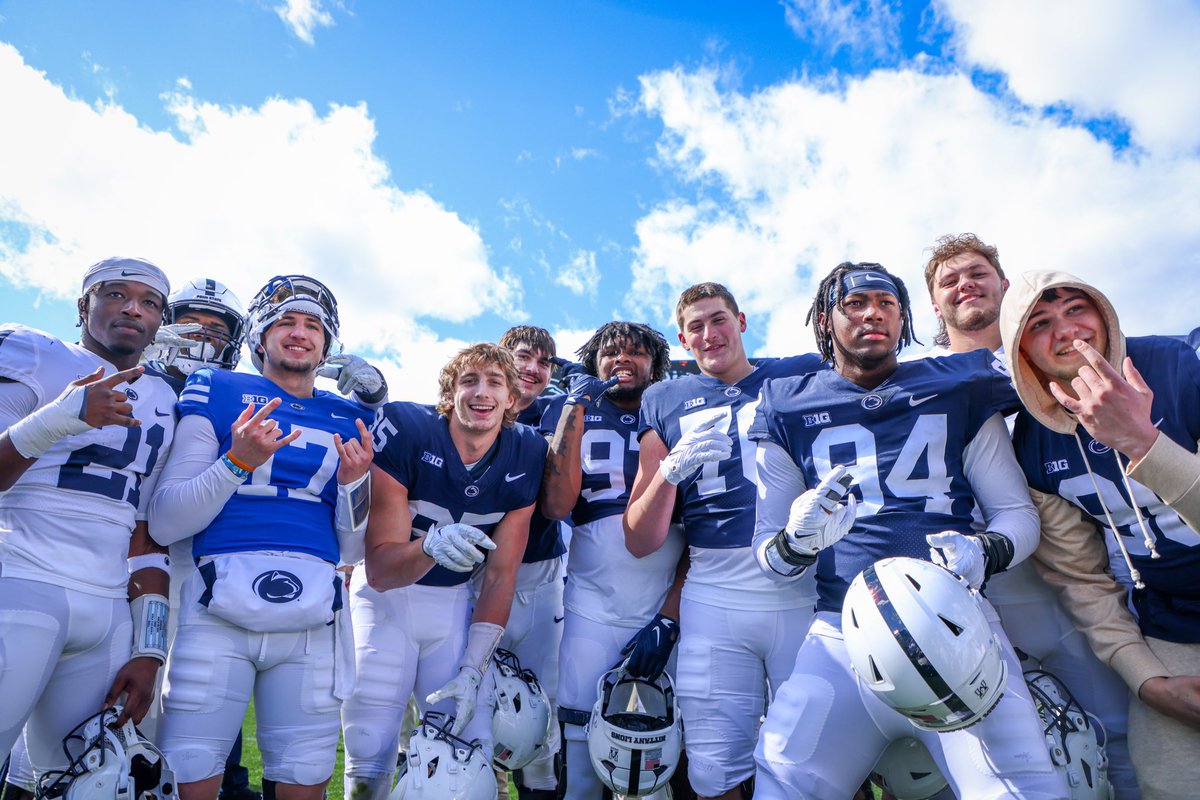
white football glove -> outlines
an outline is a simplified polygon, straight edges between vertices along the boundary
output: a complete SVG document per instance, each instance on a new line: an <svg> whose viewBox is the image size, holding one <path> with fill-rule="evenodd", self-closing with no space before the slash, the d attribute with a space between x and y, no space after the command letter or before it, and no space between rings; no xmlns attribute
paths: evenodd
<svg viewBox="0 0 1200 800"><path fill-rule="evenodd" d="M472 526L461 523L453 523L440 527L434 527L423 537L421 547L424 553L434 559L437 564L455 572L471 572L476 566L484 561L485 556L481 549L494 550L497 545L484 532Z"/></svg>
<svg viewBox="0 0 1200 800"><path fill-rule="evenodd" d="M462 666L457 676L444 686L427 696L426 701L431 706L444 700L453 698L455 705L455 717L451 733L457 735L464 729L475 713L478 691L482 676L478 670L470 666Z"/></svg>
<svg viewBox="0 0 1200 800"><path fill-rule="evenodd" d="M986 578L987 559L982 545L978 538L953 531L945 531L927 535L927 542L930 546L931 561L950 570L965 579L972 588L980 589Z"/></svg>
<svg viewBox="0 0 1200 800"><path fill-rule="evenodd" d="M386 387L382 373L363 358L348 353L329 357L316 372L318 376L337 380L337 391L344 395L355 393L365 402L370 403L378 400Z"/></svg>
<svg viewBox="0 0 1200 800"><path fill-rule="evenodd" d="M730 457L732 453L732 440L725 432L714 429L720 418L713 418L703 423L683 436L660 463L660 472L665 480L672 484L677 485L706 463L717 462Z"/></svg>
<svg viewBox="0 0 1200 800"><path fill-rule="evenodd" d="M822 550L834 544L847 534L855 522L857 501L851 493L845 503L840 502L847 497L852 478L844 465L835 465L816 487L806 491L793 501L785 531L792 549L801 554L814 556Z"/></svg>
<svg viewBox="0 0 1200 800"><path fill-rule="evenodd" d="M145 361L155 361L167 366L172 364L181 351L185 351L201 355L206 347L215 357L215 349L203 342L185 338L184 334L193 334L202 330L204 326L198 323L184 323L180 324L161 325L150 345L144 350L143 357Z"/></svg>
<svg viewBox="0 0 1200 800"><path fill-rule="evenodd" d="M184 334L194 334L202 330L204 326L198 323L184 323L180 324L161 325L154 338L152 345L164 348L189 349L199 343L194 340L185 338Z"/></svg>

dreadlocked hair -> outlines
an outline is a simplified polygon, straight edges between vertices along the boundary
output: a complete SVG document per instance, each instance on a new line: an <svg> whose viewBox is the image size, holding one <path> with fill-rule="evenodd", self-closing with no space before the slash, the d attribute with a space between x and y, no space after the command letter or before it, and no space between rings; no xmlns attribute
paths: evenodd
<svg viewBox="0 0 1200 800"><path fill-rule="evenodd" d="M622 321L613 321L601 326L584 345L575 352L590 375L597 375L599 353L609 345L624 342L639 346L652 356L650 383L658 382L665 377L669 364L669 346L664 336L658 331L645 324Z"/></svg>
<svg viewBox="0 0 1200 800"><path fill-rule="evenodd" d="M849 273L866 270L879 272L890 277L896 285L901 312L902 327L897 344L897 353L914 340L911 305L906 287L903 281L880 264L872 262L842 262L829 273L819 284L816 295L804 321L812 326L819 353L826 362L833 363L835 353L829 316L834 308L840 307L846 296L842 277Z"/></svg>

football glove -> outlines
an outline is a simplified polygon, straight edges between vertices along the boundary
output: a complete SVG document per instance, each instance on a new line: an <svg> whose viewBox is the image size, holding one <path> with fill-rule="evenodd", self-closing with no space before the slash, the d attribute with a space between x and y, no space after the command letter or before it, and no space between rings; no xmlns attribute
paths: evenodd
<svg viewBox="0 0 1200 800"><path fill-rule="evenodd" d="M565 388L570 377L577 374L587 372L586 368L582 363L571 361L561 357L555 356L548 359L557 369L556 378L561 386Z"/></svg>
<svg viewBox="0 0 1200 800"><path fill-rule="evenodd" d="M496 544L484 532L472 526L461 523L453 523L440 527L433 527L422 539L421 550L439 565L456 572L471 572L476 566L484 561L485 555L481 550L495 550Z"/></svg>
<svg viewBox="0 0 1200 800"><path fill-rule="evenodd" d="M663 673L679 635L679 627L678 622L662 614L656 614L653 620L636 633L622 649L621 655L626 657L626 672L632 677L655 681Z"/></svg>
<svg viewBox="0 0 1200 800"><path fill-rule="evenodd" d="M448 699L453 699L455 704L455 717L451 733L457 736L474 716L481 676L478 670L470 666L462 666L457 676L444 686L427 696L426 701L430 706Z"/></svg>
<svg viewBox="0 0 1200 800"><path fill-rule="evenodd" d="M987 558L982 543L974 536L952 531L944 531L926 536L927 542L930 546L931 561L957 574L966 580L972 588L980 588L987 578Z"/></svg>
<svg viewBox="0 0 1200 800"><path fill-rule="evenodd" d="M354 394L365 404L369 406L380 402L387 395L387 386L382 373L363 358L348 353L329 357L316 372L318 376L337 380L337 391L344 395Z"/></svg>
<svg viewBox="0 0 1200 800"><path fill-rule="evenodd" d="M592 404L603 396L608 389L615 385L619 379L615 376L605 381L586 372L575 372L568 378L568 394L565 402L569 404L587 406Z"/></svg>
<svg viewBox="0 0 1200 800"><path fill-rule="evenodd" d="M845 503L840 502L847 497L852 477L843 465L836 465L821 481L817 486L806 491L793 501L786 527L783 532L790 550L805 557L815 557L817 553L834 544L847 534L855 521L857 500L853 495L849 495Z"/></svg>
<svg viewBox="0 0 1200 800"><path fill-rule="evenodd" d="M199 358L215 358L215 348L204 342L187 338L183 335L200 332L204 326L198 323L180 323L160 326L152 342L143 351L142 360L149 362L158 362L165 366L170 366L182 351L188 352Z"/></svg>
<svg viewBox="0 0 1200 800"><path fill-rule="evenodd" d="M660 463L660 472L665 480L676 486L706 463L717 462L730 457L732 453L732 441L728 435L722 431L716 430L715 426L720 418L714 417L685 434Z"/></svg>

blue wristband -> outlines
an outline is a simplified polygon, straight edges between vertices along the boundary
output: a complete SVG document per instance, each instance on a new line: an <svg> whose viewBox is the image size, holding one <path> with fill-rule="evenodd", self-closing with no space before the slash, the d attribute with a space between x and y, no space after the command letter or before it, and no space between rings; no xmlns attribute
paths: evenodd
<svg viewBox="0 0 1200 800"><path fill-rule="evenodd" d="M221 455L221 460L234 476L243 480L251 474L251 471L237 465L230 457L228 453Z"/></svg>

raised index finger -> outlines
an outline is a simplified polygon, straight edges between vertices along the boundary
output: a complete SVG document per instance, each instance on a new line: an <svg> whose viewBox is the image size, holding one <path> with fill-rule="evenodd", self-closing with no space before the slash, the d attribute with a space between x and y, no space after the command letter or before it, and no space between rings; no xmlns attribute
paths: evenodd
<svg viewBox="0 0 1200 800"><path fill-rule="evenodd" d="M104 388L111 389L120 383L125 382L143 373L145 368L141 366L137 366L126 370L120 371L106 377L97 382L95 385Z"/></svg>
<svg viewBox="0 0 1200 800"><path fill-rule="evenodd" d="M1097 373L1110 380L1121 378L1120 374L1109 364L1102 354L1089 344L1081 340L1076 339L1074 345L1078 352L1080 352Z"/></svg>

